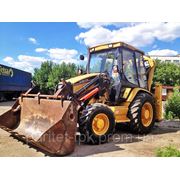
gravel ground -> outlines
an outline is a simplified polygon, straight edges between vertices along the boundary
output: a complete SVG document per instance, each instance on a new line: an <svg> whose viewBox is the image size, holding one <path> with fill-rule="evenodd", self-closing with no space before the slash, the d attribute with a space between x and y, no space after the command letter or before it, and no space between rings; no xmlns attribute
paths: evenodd
<svg viewBox="0 0 180 180"><path fill-rule="evenodd" d="M180 121L173 120L175 121L162 121L161 123L157 123L154 128L151 134L144 136L133 135L129 133L124 131L116 130L116 131L111 141L108 143L100 145L87 145L83 144L78 141L76 147L75 151L69 156L124 156L128 157L133 156L139 157L140 156L155 156L155 150L159 147L171 145L171 144L175 146L180 149ZM4 130L0 129L0 156L17 157L23 157L21 156L30 157L35 157L46 156L45 154L21 142L11 136ZM4 112L9 109L14 102L0 102L0 115Z"/></svg>

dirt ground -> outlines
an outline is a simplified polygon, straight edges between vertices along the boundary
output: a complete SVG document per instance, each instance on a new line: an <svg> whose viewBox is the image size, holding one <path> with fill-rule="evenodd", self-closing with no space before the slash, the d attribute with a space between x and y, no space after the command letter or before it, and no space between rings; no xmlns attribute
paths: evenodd
<svg viewBox="0 0 180 180"><path fill-rule="evenodd" d="M160 147L164 146L173 145L180 149L180 121L174 121L165 121L156 124L151 134L144 136L133 135L125 131L120 130L116 130L116 131L110 142L105 144L99 145L87 145L83 144L78 141L76 147L75 151L69 156L110 156L108 157L115 156L123 156L127 157L134 156L138 157L141 156L155 156L155 150ZM38 150L31 147L15 139L11 136L4 130L0 129L0 156L13 157L42 157L46 155ZM1 114L10 108L13 102L0 102L0 114Z"/></svg>

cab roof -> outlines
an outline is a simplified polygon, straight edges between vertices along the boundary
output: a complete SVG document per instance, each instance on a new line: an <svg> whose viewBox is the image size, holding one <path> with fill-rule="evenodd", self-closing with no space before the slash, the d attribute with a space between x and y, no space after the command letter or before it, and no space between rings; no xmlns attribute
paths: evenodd
<svg viewBox="0 0 180 180"><path fill-rule="evenodd" d="M113 42L114 43L99 44L101 45L94 46L89 48L90 53L99 51L109 49L120 47L125 47L131 50L140 52L141 53L144 55L144 52L126 43L122 42Z"/></svg>

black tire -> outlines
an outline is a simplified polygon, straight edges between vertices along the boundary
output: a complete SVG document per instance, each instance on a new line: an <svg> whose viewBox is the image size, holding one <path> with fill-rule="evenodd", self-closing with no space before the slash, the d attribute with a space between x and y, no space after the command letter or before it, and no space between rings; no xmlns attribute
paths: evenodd
<svg viewBox="0 0 180 180"><path fill-rule="evenodd" d="M150 95L146 93L139 93L131 104L129 109L128 116L130 119L130 125L129 123L130 130L131 132L141 134L145 134L149 133L152 129L155 123L155 103L154 98ZM153 112L152 119L151 123L147 126L144 126L142 122L141 114L142 112L142 108L145 103L150 103L152 107Z"/></svg>
<svg viewBox="0 0 180 180"><path fill-rule="evenodd" d="M81 141L85 143L92 144L101 144L107 142L112 135L114 131L115 125L115 121L114 114L111 110L110 108L109 108L105 105L98 103L96 103L89 106L87 106L85 110L83 110L79 119L79 130L81 134ZM94 131L92 126L94 117L101 113L102 113L106 115L108 117L109 123L108 129L105 134L101 135L97 135Z"/></svg>

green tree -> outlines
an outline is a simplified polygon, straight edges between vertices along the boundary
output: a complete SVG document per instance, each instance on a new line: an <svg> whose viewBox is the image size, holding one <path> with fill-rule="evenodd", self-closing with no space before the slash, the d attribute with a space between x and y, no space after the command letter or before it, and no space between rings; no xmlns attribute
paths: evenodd
<svg viewBox="0 0 180 180"><path fill-rule="evenodd" d="M48 88L52 90L55 88L58 83L62 78L66 80L67 79L73 77L77 75L77 66L75 64L71 63L67 64L63 62L62 64L55 64L54 63L53 68L49 75L48 80Z"/></svg>
<svg viewBox="0 0 180 180"><path fill-rule="evenodd" d="M53 62L49 61L44 62L42 63L40 68L39 69L37 68L34 69L34 74L33 79L35 83L36 84L38 85L43 93L47 93L49 89L48 88L48 81L49 75L52 71L53 66Z"/></svg>
<svg viewBox="0 0 180 180"><path fill-rule="evenodd" d="M35 84L39 86L42 93L51 93L54 89L58 83L62 78L65 79L67 79L73 77L77 75L77 67L76 65L72 63L66 64L67 63L56 64L50 61L48 61L42 63L40 68L39 69L37 68L34 69L34 74L33 79L35 83Z"/></svg>
<svg viewBox="0 0 180 180"><path fill-rule="evenodd" d="M172 86L180 85L180 65L172 63L161 62L158 60L156 60L156 67L154 75L154 81L153 79L154 84L156 82L162 83L160 84Z"/></svg>
<svg viewBox="0 0 180 180"><path fill-rule="evenodd" d="M173 95L167 100L165 110L165 115L166 119L171 119L176 118L180 119L180 93L178 88L175 88L174 91Z"/></svg>

